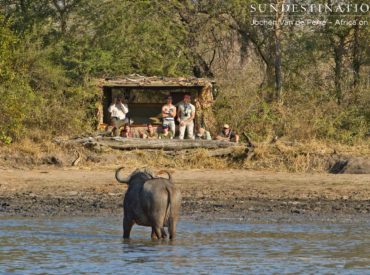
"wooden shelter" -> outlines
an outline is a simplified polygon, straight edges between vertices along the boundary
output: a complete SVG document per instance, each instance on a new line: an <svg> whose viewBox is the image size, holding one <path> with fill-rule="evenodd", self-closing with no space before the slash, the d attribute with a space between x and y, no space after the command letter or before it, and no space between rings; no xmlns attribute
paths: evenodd
<svg viewBox="0 0 370 275"><path fill-rule="evenodd" d="M158 77L156 76L148 77L135 74L117 78L111 78L99 79L97 84L102 90L102 103L99 109L98 119L100 124L110 124L110 116L108 109L114 97L121 96L125 98L129 108L129 118L133 120L132 127L144 127L150 121L154 124L160 124L161 107L166 101L168 95L172 96L174 105L178 104L183 98L184 94L189 93L192 97L192 102L196 108L196 124L201 125L211 130L215 128L212 110L212 105L214 101L214 81L209 79L190 77Z"/></svg>

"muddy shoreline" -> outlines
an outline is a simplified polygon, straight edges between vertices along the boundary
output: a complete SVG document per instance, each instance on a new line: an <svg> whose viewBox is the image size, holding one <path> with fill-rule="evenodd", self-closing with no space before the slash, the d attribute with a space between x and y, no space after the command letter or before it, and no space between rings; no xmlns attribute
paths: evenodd
<svg viewBox="0 0 370 275"><path fill-rule="evenodd" d="M272 218L303 216L307 218L317 217L332 218L345 216L358 217L370 217L370 175L364 175L291 174L285 173L261 172L240 170L188 170L174 173L175 182L183 193L182 216L211 219L215 218L234 219L256 219L268 216ZM33 170L19 170L5 169L0 172L0 216L63 216L122 215L122 207L123 195L127 187L116 183L113 177L113 169L106 169L94 171L88 169L76 170L61 169L47 170L43 169Z"/></svg>
<svg viewBox="0 0 370 275"><path fill-rule="evenodd" d="M327 200L321 199L297 200L274 200L250 198L236 199L233 201L219 199L215 200L195 199L184 196L182 204L182 216L214 218L217 217L239 219L246 219L251 216L266 215L279 216L290 215L304 215L312 216L323 215L335 217L341 215L368 215L370 212L370 201ZM14 196L0 197L0 215L29 216L89 216L122 215L122 199L123 195L108 194L93 196L78 195L70 197L50 196L43 197L32 194L15 194Z"/></svg>

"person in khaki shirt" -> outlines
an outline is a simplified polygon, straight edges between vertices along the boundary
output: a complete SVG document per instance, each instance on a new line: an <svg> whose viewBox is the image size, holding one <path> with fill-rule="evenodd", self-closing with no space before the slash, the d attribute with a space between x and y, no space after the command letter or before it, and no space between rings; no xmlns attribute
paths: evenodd
<svg viewBox="0 0 370 275"><path fill-rule="evenodd" d="M141 130L140 135L140 137L144 139L157 139L158 137L158 135L154 129L153 125L150 123L147 124L147 128L143 133Z"/></svg>
<svg viewBox="0 0 370 275"><path fill-rule="evenodd" d="M162 128L162 132L160 133L158 138L161 139L173 139L173 135L171 131L169 131L169 126L167 125L163 125Z"/></svg>

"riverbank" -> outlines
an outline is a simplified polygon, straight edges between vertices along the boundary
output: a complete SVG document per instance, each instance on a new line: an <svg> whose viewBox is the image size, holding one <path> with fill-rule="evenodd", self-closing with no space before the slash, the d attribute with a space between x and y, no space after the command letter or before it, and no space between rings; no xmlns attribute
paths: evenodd
<svg viewBox="0 0 370 275"><path fill-rule="evenodd" d="M305 173L261 172L245 170L213 170L194 169L185 171L175 170L173 176L175 183L181 190L183 197L182 215L189 216L211 218L234 218L245 219L252 216L268 215L272 216L301 215L311 216L316 215L368 215L370 211L370 175L337 175L318 173ZM32 170L6 169L0 169L0 215L49 216L69 216L122 214L122 205L123 195L128 186L118 184L114 178L114 169L68 168L60 168L40 167Z"/></svg>

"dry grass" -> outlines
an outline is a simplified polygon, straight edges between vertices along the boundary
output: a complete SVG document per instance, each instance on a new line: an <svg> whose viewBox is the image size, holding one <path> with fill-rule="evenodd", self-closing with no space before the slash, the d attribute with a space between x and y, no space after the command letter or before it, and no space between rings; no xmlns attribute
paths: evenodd
<svg viewBox="0 0 370 275"><path fill-rule="evenodd" d="M262 142L274 136L284 137L290 140L297 140L303 142L315 140L324 140L351 145L364 142L369 135L370 127L370 116L369 109L370 99L367 86L362 86L356 91L349 91L340 105L328 90L314 86L299 85L295 88L291 87L284 90L279 101L271 101L267 95L272 92L267 89L261 89L259 79L253 74L232 74L222 78L218 78L219 92L214 107L216 119L218 126L227 123L240 134L245 133L257 142Z"/></svg>
<svg viewBox="0 0 370 275"><path fill-rule="evenodd" d="M181 153L174 156L170 155L163 151L159 150L152 151L138 150L125 152L121 152L117 159L116 163L126 167L130 167L130 168L146 166L157 168L166 168L173 169L177 168L194 169L201 169L207 168L220 169L227 168L234 165L226 159L218 158L214 158L207 156L205 149L198 149L193 151L190 153Z"/></svg>
<svg viewBox="0 0 370 275"><path fill-rule="evenodd" d="M35 142L30 139L26 138L21 141L4 146L0 146L0 165L6 166L19 167L30 167L47 163L46 159L53 157L60 161L64 164L71 163L75 156L76 150L85 150L67 146L60 146L56 144L49 140L47 140L40 142Z"/></svg>
<svg viewBox="0 0 370 275"><path fill-rule="evenodd" d="M278 141L274 144L262 143L257 144L255 150L255 155L253 161L245 162L243 167L250 169L254 169L259 170L264 169L276 171L299 172L320 172L327 171L330 165L332 165L335 160L341 156L345 157L350 156L366 156L370 157L370 144L366 142L353 146L344 145L339 143L332 143L322 142L315 140L304 143L293 143Z"/></svg>
<svg viewBox="0 0 370 275"><path fill-rule="evenodd" d="M32 167L48 163L49 156L55 156L65 166L70 166L79 152L82 158L78 166L96 168L113 168L119 166L124 166L128 168L133 168L146 166L160 169L164 168L171 169L225 169L229 168L293 172L322 172L327 171L330 165L340 156L370 156L370 141L352 146L335 143L330 143L314 140L304 143L282 141L278 140L275 144L263 143L256 143L253 159L248 160L242 155L223 157L209 157L206 149L199 149L180 152L173 154L159 150L140 150L126 151L112 150L96 152L76 145L61 146L49 141L37 144L25 138L22 142L0 147L0 166Z"/></svg>

